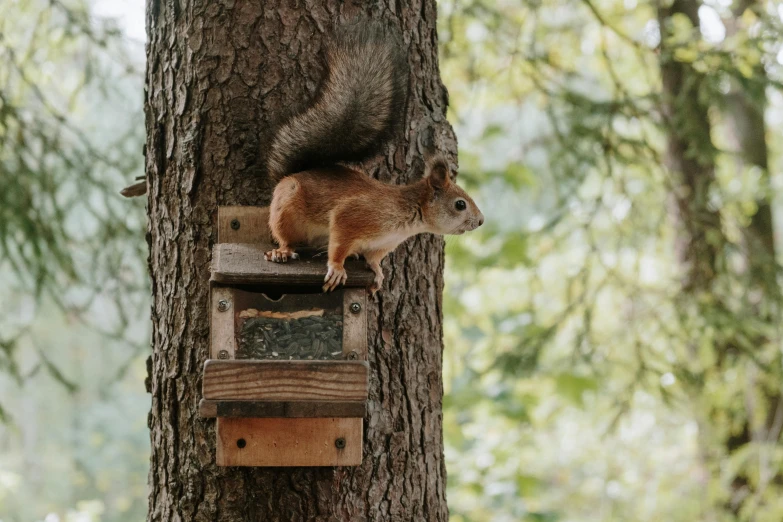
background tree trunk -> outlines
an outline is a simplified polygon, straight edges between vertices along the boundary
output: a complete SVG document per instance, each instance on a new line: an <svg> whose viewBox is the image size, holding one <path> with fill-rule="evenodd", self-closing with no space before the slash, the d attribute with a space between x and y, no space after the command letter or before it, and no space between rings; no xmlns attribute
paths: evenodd
<svg viewBox="0 0 783 522"><path fill-rule="evenodd" d="M658 12L662 37L660 59L663 89L663 111L668 124L667 163L675 177L672 194L677 203L681 260L685 275L681 297L685 304L705 316L730 318L732 323L741 324L755 321L757 327L730 333L715 340L716 366L694 379L693 395L703 408L700 426L703 452L714 476L720 476L719 459L712 463L711 442L719 442L730 456L752 444L761 455L778 442L783 422L783 405L776 376L780 374L779 355L769 360L762 348L772 340L760 332L773 332L779 316L780 290L778 285L772 213L769 197L756 201L756 212L742 230L745 244L742 254L745 297L741 311L717 297L716 289L730 273L729 250L720 213L710 204L710 192L714 189L717 154L711 136L710 106L702 94L706 79L688 63L674 58L675 45L668 44L673 17L683 14L698 31L700 2L696 0L674 0L669 7L660 7ZM762 170L762 179L769 186L763 110L765 104L764 85L738 91L736 84L721 109L735 141L739 176L745 165L754 165ZM733 477L725 502L713 507L741 520L754 520L754 509L763 503L762 495L770 482L781 480L780 470L768 463L756 469L740 469ZM727 402L717 405L704 395L704 382L710 379L722 381L728 372L739 368L748 383L744 396L735 401L746 406L743 411ZM736 18L753 2L742 2L734 9ZM721 424L730 426L726 433L719 435ZM730 34L735 29L730 19L728 26ZM760 365L767 375L759 378Z"/></svg>
<svg viewBox="0 0 783 522"><path fill-rule="evenodd" d="M777 268L771 198L771 181L768 169L768 149L766 141L766 127L764 115L767 104L766 92L767 83L758 79L768 80L763 63L759 63L755 68L753 76L756 81L741 85L735 78L725 101L724 115L728 122L737 157L738 173L746 166L757 166L760 170L761 185L766 189L765 197L756 200L757 209L744 231L748 265L747 270L750 282L749 290L761 291L775 309L779 305L781 296L777 280ZM739 20L747 9L763 11L764 5L756 0L738 0L733 6L731 18L725 21L728 37L735 36ZM770 316L770 310L763 310L763 314Z"/></svg>
<svg viewBox="0 0 783 522"><path fill-rule="evenodd" d="M669 7L660 6L658 14L662 40L660 58L663 92L663 111L668 133L666 161L674 176L672 195L676 205L676 214L680 227L678 251L684 268L683 290L685 295L697 292L709 292L719 270L722 252L726 242L721 225L719 212L710 206L709 201L711 187L715 181L715 161L716 151L712 143L708 107L700 96L702 77L688 63L674 59L674 50L666 44L674 15L685 15L695 29L699 27L698 9L700 2L690 0L674 0Z"/></svg>
<svg viewBox="0 0 783 522"><path fill-rule="evenodd" d="M367 169L385 182L402 183L422 175L424 147L433 147L456 157L456 140L445 118L447 95L438 75L435 1L423 0L400 3L387 0L350 3L281 1L248 2L193 0L147 1L146 157L153 334L149 384L152 392L149 520L244 521L447 520L441 401L443 240L424 234L405 243L385 262L386 286L371 305L369 336L371 376L363 465L355 468L216 468L214 421L198 417L202 365L209 351L208 288L210 250L216 235L215 218L218 204L264 205L272 192L263 168L265 152L277 123L294 107L302 107L315 93L324 72L320 52L334 22L361 15L390 19L403 28L411 70L411 89L403 134Z"/></svg>

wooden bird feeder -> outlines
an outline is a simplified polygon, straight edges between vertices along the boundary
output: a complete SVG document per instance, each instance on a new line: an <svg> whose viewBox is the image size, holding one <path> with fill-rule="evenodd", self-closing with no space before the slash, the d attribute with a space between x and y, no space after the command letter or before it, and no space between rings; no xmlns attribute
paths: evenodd
<svg viewBox="0 0 783 522"><path fill-rule="evenodd" d="M373 283L374 274L356 259L346 263L348 278L346 286L324 294L321 289L326 271L326 255L298 259L281 264L267 262L262 254L272 246L263 241L268 237L266 209L254 207L219 207L218 212L218 243L214 246L211 273L211 336L210 359L204 364L203 397L200 406L201 417L217 417L217 465L222 466L351 466L361 464L363 440L363 422L368 394L369 365L367 361L367 287Z"/></svg>

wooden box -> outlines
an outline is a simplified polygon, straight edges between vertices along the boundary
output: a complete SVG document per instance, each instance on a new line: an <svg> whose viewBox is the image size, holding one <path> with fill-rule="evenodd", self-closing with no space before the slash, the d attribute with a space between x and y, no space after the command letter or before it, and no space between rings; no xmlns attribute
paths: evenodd
<svg viewBox="0 0 783 522"><path fill-rule="evenodd" d="M368 392L369 368L367 361L367 286L371 285L374 275L359 261L347 262L348 284L330 293L320 291L326 271L326 256L307 256L282 265L263 260L263 252L272 247L260 241L266 240L265 209L250 207L220 207L218 214L218 241L213 250L211 281L211 338L210 359L205 362L200 412L203 417L217 417L217 464L223 466L344 466L361 464L364 420ZM231 243L221 242L230 237Z"/></svg>

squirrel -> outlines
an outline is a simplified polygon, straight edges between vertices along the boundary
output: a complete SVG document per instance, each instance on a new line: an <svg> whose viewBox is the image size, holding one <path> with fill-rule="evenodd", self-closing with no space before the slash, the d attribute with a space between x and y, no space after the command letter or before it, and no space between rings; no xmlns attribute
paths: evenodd
<svg viewBox="0 0 783 522"><path fill-rule="evenodd" d="M323 292L331 291L348 280L343 261L348 257L362 255L375 275L372 294L380 289L384 278L380 263L384 257L406 239L419 233L458 234L473 230L483 224L484 216L469 195L451 180L449 165L443 156L435 155L426 161L425 175L420 181L401 186L385 184L342 162L360 162L380 153L382 145L402 123L408 87L407 59L404 53L401 33L398 29L372 22L362 22L341 30L327 46L326 59L328 71L313 103L302 112L285 122L274 135L268 156L268 173L276 184L269 212L269 230L278 246L263 255L267 261L282 263L298 258L294 246L320 246L328 243L328 262Z"/></svg>

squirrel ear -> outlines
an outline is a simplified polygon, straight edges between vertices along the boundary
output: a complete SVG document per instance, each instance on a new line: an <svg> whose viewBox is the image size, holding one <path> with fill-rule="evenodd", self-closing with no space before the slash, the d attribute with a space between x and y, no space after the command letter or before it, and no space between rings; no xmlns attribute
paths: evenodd
<svg viewBox="0 0 783 522"><path fill-rule="evenodd" d="M425 172L425 177L433 188L440 188L444 187L450 183L449 169L447 161L443 156L438 155L428 160Z"/></svg>

